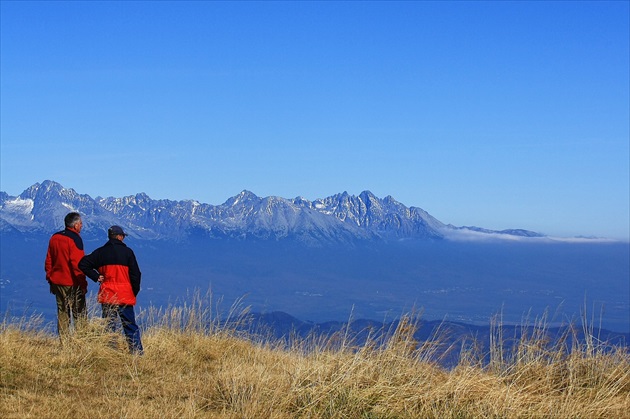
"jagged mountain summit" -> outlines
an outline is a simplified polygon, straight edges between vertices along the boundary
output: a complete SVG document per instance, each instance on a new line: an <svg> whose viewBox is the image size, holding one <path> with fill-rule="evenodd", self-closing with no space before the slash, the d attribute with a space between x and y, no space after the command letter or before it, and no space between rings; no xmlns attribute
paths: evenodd
<svg viewBox="0 0 630 419"><path fill-rule="evenodd" d="M165 239L185 240L192 237L274 240L292 239L311 244L332 242L341 243L367 240L442 239L454 232L464 230L478 234L499 234L526 237L537 237L542 235L530 231L515 229L501 232L473 227L456 227L444 224L420 208L405 206L390 196L381 199L366 190L357 197L346 192L311 202L301 197L290 199L273 196L261 198L248 191L243 191L220 205L211 205L192 200L177 201L152 199L144 193L118 198L113 197L103 198L80 194L53 181L48 180L32 185L16 198L0 191L0 228L3 233L50 233L63 227L63 217L70 211L77 211L85 216L83 235L98 237L112 224L122 225L134 238L150 240Z"/></svg>

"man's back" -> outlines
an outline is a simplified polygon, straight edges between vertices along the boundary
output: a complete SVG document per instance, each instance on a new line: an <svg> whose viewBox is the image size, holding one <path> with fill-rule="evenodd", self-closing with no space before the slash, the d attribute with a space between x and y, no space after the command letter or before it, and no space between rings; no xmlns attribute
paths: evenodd
<svg viewBox="0 0 630 419"><path fill-rule="evenodd" d="M45 264L46 277L52 284L67 286L75 286L88 287L85 276L78 267L78 263L84 255L83 243L79 234L70 230L66 229L54 234L50 239Z"/></svg>

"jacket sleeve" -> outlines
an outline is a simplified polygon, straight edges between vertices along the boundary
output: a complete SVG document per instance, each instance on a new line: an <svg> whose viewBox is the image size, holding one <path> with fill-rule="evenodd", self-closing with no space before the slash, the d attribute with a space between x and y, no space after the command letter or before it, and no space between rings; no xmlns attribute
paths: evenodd
<svg viewBox="0 0 630 419"><path fill-rule="evenodd" d="M95 282L97 282L100 274L97 269L99 266L97 263L96 251L88 255L83 256L79 262L78 267L82 272L84 274Z"/></svg>
<svg viewBox="0 0 630 419"><path fill-rule="evenodd" d="M131 250L129 261L129 275L130 281L134 295L136 297L140 290L141 278L141 272L139 268L135 254Z"/></svg>
<svg viewBox="0 0 630 419"><path fill-rule="evenodd" d="M79 249L74 242L70 241L69 246L69 257L70 269L73 275L73 277L77 278L81 281L85 281L85 275L82 271L78 266L79 262L84 256L84 250Z"/></svg>
<svg viewBox="0 0 630 419"><path fill-rule="evenodd" d="M52 269L52 257L50 251L50 243L46 255L45 264L46 280L50 282L50 276Z"/></svg>

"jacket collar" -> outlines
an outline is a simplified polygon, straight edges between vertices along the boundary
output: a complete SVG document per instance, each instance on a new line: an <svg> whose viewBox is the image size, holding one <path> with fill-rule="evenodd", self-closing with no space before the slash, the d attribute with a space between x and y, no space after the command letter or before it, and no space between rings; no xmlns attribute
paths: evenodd
<svg viewBox="0 0 630 419"><path fill-rule="evenodd" d="M126 246L126 244L120 240L114 238L110 238L106 244L111 245L121 245Z"/></svg>

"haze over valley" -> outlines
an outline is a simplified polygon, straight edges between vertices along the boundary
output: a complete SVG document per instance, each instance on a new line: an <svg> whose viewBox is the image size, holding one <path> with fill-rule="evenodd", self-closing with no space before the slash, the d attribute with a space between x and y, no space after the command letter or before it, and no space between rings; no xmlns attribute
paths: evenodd
<svg viewBox="0 0 630 419"><path fill-rule="evenodd" d="M108 225L119 224L130 234L127 243L135 250L143 273L139 307L189 303L194 292L211 293L213 300L227 311L235 301L257 313L285 312L305 322L346 321L350 318L390 321L415 310L426 319L485 325L498 315L505 324L521 324L547 315L553 324L581 323L581 315L612 331L629 332L629 244L610 239L554 238L517 228L495 232L481 227L458 227L442 223L420 208L408 207L391 197L379 198L366 191L358 196L343 193L311 202L302 198L258 197L247 190L217 206L193 201L154 200L144 194L115 198L93 198L51 181L43 181L14 197L0 191L0 219L2 232L1 309L14 315L35 312L54 319L54 303L44 282L43 263L49 235L63 227L63 216L72 209L84 215L83 237L87 254L104 242ZM91 293L97 289L90 283Z"/></svg>

